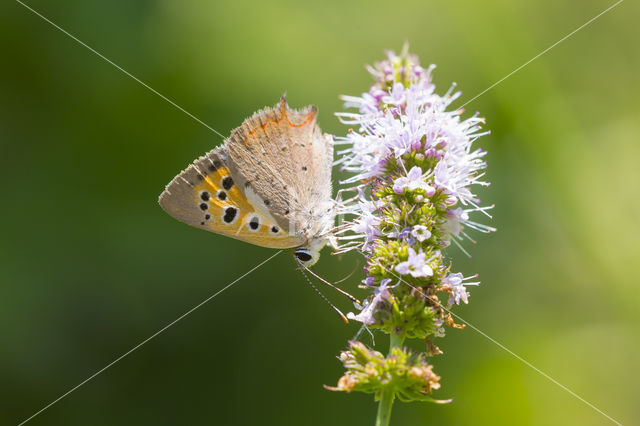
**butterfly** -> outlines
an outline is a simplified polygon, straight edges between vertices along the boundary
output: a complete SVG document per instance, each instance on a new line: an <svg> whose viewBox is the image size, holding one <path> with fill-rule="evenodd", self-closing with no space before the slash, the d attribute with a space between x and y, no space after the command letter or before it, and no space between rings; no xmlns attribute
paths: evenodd
<svg viewBox="0 0 640 426"><path fill-rule="evenodd" d="M169 214L180 221L192 226L268 248L294 248L294 255L303 266L309 267L317 262L321 250L329 240L334 223L336 205L332 198L331 171L333 160L333 136L322 133L316 122L317 110L313 105L298 111L289 108L284 95L273 108L264 108L245 120L221 145L197 159L171 181L159 197L159 204Z"/></svg>

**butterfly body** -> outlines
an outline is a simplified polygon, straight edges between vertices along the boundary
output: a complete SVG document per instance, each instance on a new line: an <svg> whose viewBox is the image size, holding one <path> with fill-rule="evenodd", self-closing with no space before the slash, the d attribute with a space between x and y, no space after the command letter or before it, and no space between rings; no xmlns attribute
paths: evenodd
<svg viewBox="0 0 640 426"><path fill-rule="evenodd" d="M320 251L327 241L334 223L335 206L331 196L331 170L333 159L333 138L322 133L316 123L317 110L311 106L300 111L290 110L284 98L275 107L260 110L233 131L224 144L197 159L169 183L159 199L161 207L178 220L196 227L269 248L296 248L296 255L307 267L316 262Z"/></svg>

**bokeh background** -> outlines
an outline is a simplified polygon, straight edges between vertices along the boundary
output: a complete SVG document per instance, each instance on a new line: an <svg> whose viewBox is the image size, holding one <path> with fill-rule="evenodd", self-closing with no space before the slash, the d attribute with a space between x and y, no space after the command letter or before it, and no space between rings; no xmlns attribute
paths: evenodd
<svg viewBox="0 0 640 426"><path fill-rule="evenodd" d="M0 222L0 424L17 424L263 260L274 252L188 227L167 216L156 203L165 184L191 160L220 143L222 139L14 1L0 5L0 188L2 196ZM640 378L640 242L640 111L638 3L628 0L467 106L469 112L480 111L493 133L478 142L488 154L490 188L480 191L484 202L494 204L495 235L478 235L469 260L457 249L449 250L457 271L480 274L483 285L472 290L471 303L456 310L461 316L623 424L640 424L638 393ZM338 94L360 94L371 82L362 65L382 59L384 49L400 49L406 39L424 64L436 63L435 81L441 94L456 81L466 101L614 3L600 0L340 2L258 1L30 1L26 3L225 135L256 109L273 104L285 90L291 106L318 105L322 129L340 135L346 130L332 114L343 109ZM356 323L346 327L303 280L288 253L283 253L31 421L32 425L373 425L376 407L371 395L331 393L321 386L335 384L343 369L335 357L357 330ZM613 423L473 330L455 331L437 342L446 353L432 360L443 384L436 397L456 399L451 405L395 404L393 425L601 425ZM315 270L329 280L339 280L358 266L358 255L330 256L327 250ZM342 285L358 295L359 272ZM330 291L325 293L346 311L350 304ZM378 335L376 344L385 349L387 336Z"/></svg>

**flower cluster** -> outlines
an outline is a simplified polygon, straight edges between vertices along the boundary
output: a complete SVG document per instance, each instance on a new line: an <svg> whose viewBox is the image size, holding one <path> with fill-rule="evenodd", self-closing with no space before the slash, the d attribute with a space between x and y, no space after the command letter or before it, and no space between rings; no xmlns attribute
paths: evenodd
<svg viewBox="0 0 640 426"><path fill-rule="evenodd" d="M472 191L472 187L489 185L483 180L486 151L473 148L474 140L488 133L479 131L484 120L476 115L462 120L462 110L446 110L460 95L452 86L443 96L436 94L431 78L432 66L425 70L405 48L400 55L388 51L387 59L368 68L375 80L369 91L358 97L344 96L346 107L357 108L357 112L337 113L342 122L353 127L345 137L337 138L337 143L343 145L338 162L343 170L353 174L342 183L350 185L340 193L352 191L354 196L341 202L341 212L347 218L336 230L339 253L358 249L366 258L365 276L362 287L371 293L357 314L349 313L348 318L361 322L367 328L381 330L391 335L391 350L387 358L368 349L361 342L353 342L341 357L347 370L335 390L361 390L381 395L388 383L378 378L383 370L388 377L398 377L415 367L424 372L420 396L438 388L436 377L422 355L411 358L401 345L405 338L418 338L427 341L425 355L431 356L442 352L429 340L432 336L443 337L446 326L464 328L453 320L450 310L454 304L468 303L470 286L477 285L476 275L466 277L452 270L444 251L453 242L465 252L461 242L470 238L464 231L468 228L487 233L494 229L470 219L471 213L478 212L490 216ZM415 383L395 381L392 393L404 400L425 400L413 391Z"/></svg>
<svg viewBox="0 0 640 426"><path fill-rule="evenodd" d="M341 353L340 359L349 371L339 380L337 387L324 386L328 389L347 392L356 391L376 394L380 399L380 394L385 387L392 387L398 390L398 398L404 401L421 400L441 403L449 401L434 400L429 394L440 387L440 377L432 372L432 366L427 363L423 354L415 354L406 349L397 347L392 349L390 356L386 357L379 352L369 349L362 342L354 341L349 343L349 349Z"/></svg>

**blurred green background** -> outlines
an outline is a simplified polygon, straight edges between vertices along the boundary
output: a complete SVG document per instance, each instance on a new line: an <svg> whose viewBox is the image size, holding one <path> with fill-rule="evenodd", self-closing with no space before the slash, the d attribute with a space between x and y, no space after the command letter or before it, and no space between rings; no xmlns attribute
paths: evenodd
<svg viewBox="0 0 640 426"><path fill-rule="evenodd" d="M0 125L2 213L0 223L0 424L17 424L263 260L274 252L198 230L177 222L158 208L157 197L168 181L191 160L222 142L216 135L14 1L0 5ZM471 304L457 309L458 314L623 424L640 424L638 393L640 378L640 245L640 111L638 3L628 0L467 106L467 111L480 111L492 132L478 143L488 150L490 188L479 192L485 204L496 203L492 224L499 233L478 236L469 260L457 249L450 250L457 271L480 274L483 285L472 290ZM612 4L607 1L462 1L348 2L64 1L29 0L29 5L225 135L256 109L273 104L285 90L291 106L318 105L322 129L340 136L346 130L331 113L342 109L338 94L360 94L372 82L362 65L383 59L383 49L400 49L406 39L424 64L436 63L435 81L441 94L455 81L463 92L459 106ZM335 384L343 369L335 357L357 330L356 323L346 327L303 280L288 253L283 253L34 419L32 425L207 425L373 425L376 406L371 395L331 393L321 386ZM453 331L437 342L446 353L432 360L443 384L436 397L456 399L451 405L395 404L393 425L603 425L611 422L473 330ZM355 268L359 255L329 256L327 250L315 270L329 280L339 280ZM346 301L329 291L325 293L346 311L351 309ZM342 285L355 294L360 272ZM376 337L379 348L387 347L386 335Z"/></svg>

